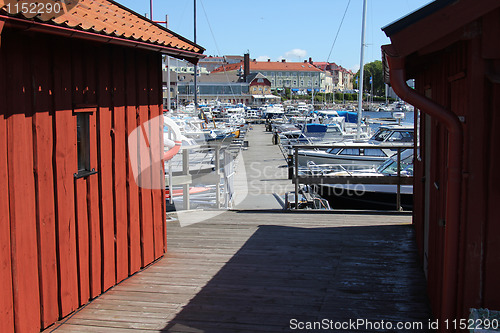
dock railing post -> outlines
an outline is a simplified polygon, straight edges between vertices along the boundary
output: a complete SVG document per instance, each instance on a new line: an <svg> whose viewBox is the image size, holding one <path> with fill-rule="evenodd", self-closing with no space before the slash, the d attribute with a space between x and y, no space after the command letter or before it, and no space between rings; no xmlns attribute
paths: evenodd
<svg viewBox="0 0 500 333"><path fill-rule="evenodd" d="M189 192L190 184L183 184L183 202L184 210L189 210L190 208L190 196ZM183 158L183 171L184 175L189 175L189 150L185 149L182 156Z"/></svg>
<svg viewBox="0 0 500 333"><path fill-rule="evenodd" d="M290 152L288 155L287 161L288 167L288 179L292 180L293 178L293 156Z"/></svg>
<svg viewBox="0 0 500 333"><path fill-rule="evenodd" d="M402 211L401 202L401 148L398 148L397 151L397 194L396 201L397 199L396 205L397 205L396 209L399 211Z"/></svg>
<svg viewBox="0 0 500 333"><path fill-rule="evenodd" d="M220 194L221 187L220 182L221 184L220 164L220 145L218 145L215 149L215 161L216 182L216 205L217 209L220 209L221 205L221 192Z"/></svg>

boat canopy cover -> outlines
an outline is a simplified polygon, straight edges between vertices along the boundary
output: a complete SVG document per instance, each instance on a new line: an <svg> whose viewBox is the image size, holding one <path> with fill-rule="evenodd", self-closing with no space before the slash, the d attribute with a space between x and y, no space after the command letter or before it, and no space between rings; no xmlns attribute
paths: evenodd
<svg viewBox="0 0 500 333"><path fill-rule="evenodd" d="M357 121L358 117L357 112L349 111L342 111L322 110L315 110L310 112L312 113L310 114L317 114L324 117L344 117L346 123L357 123Z"/></svg>
<svg viewBox="0 0 500 333"><path fill-rule="evenodd" d="M308 124L306 124L305 132L312 133L326 133L327 131L328 126L326 124L310 123Z"/></svg>
<svg viewBox="0 0 500 333"><path fill-rule="evenodd" d="M348 123L357 123L358 117L357 112L347 111L337 111L338 115L345 118L345 121Z"/></svg>

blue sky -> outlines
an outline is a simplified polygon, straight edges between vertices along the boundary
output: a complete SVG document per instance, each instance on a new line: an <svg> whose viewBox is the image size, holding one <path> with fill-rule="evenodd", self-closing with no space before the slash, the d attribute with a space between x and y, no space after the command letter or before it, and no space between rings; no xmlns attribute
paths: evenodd
<svg viewBox="0 0 500 333"><path fill-rule="evenodd" d="M252 59L277 61L284 58L290 61L303 61L310 57L315 61L330 61L355 71L359 70L360 56L362 9L363 0L253 0L249 1L221 0L197 0L197 43L206 49L205 55L242 55L248 51ZM380 45L391 43L380 28L427 4L431 0L368 0L365 63L380 59ZM153 17L154 21L165 21L165 15L169 14L169 29L193 41L193 12L194 0L154 0ZM117 0L122 4L141 14L149 16L150 0ZM343 24L339 32L339 26L349 3ZM338 30L338 38L333 45Z"/></svg>

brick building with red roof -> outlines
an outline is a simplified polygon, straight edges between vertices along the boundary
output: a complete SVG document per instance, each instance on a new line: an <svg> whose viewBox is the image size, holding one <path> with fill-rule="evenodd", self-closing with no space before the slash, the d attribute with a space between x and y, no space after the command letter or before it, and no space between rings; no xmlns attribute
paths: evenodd
<svg viewBox="0 0 500 333"><path fill-rule="evenodd" d="M289 88L293 91L311 91L312 88L315 92L331 90L326 85L326 73L312 64L306 61L302 62L289 62L282 60L277 62L268 60L263 62L253 59L248 62L249 66L248 73L259 73L265 76L271 83L271 89L275 91L280 91ZM245 61L238 63L225 65L215 69L212 73L228 72L239 71L244 72Z"/></svg>

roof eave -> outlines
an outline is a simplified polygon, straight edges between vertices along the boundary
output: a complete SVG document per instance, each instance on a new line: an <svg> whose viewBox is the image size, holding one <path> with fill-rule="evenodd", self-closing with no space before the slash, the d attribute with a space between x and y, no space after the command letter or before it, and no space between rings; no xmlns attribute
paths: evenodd
<svg viewBox="0 0 500 333"><path fill-rule="evenodd" d="M157 23L140 14L125 6L115 1L111 0L106 0L113 4L121 8L122 9L134 14L135 15L141 19L148 22L165 31L177 38L200 49L200 50L202 54L205 50L205 49L199 45L180 35Z"/></svg>
<svg viewBox="0 0 500 333"><path fill-rule="evenodd" d="M143 42L135 40L122 38L64 27L56 25L17 18L15 17L4 15L0 15L0 20L4 21L6 27L21 29L25 31L42 32L48 34L62 36L69 38L77 38L97 42L118 45L135 48L158 52L180 59L186 60L194 64L206 56L202 53L178 49L157 44ZM200 52L204 52L204 49L200 47Z"/></svg>
<svg viewBox="0 0 500 333"><path fill-rule="evenodd" d="M423 49L427 46L445 38L465 25L474 21L489 12L500 7L498 0L482 0L479 4L477 0L436 0L436 1L387 26L382 29L391 40L391 43L398 52L400 56L406 56Z"/></svg>
<svg viewBox="0 0 500 333"><path fill-rule="evenodd" d="M390 37L395 34L403 30L409 26L432 14L454 2L458 0L436 0L426 5L395 21L382 28L387 37L391 38Z"/></svg>

